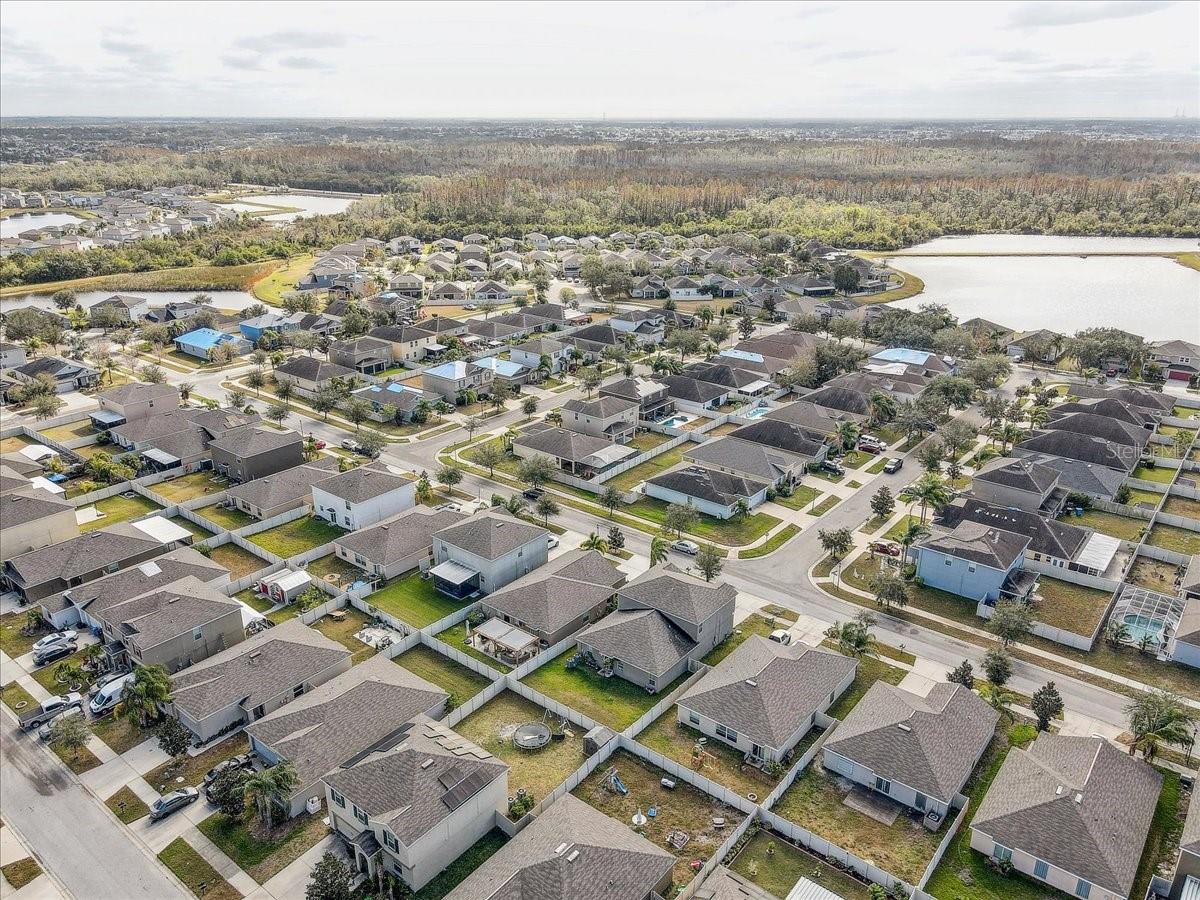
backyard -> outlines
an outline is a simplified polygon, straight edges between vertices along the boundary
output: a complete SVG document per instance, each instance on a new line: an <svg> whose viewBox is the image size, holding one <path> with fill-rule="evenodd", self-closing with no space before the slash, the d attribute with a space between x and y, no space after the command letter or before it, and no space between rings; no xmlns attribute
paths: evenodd
<svg viewBox="0 0 1200 900"><path fill-rule="evenodd" d="M508 837L497 828L493 828L419 891L412 895L414 900L442 900L473 872L507 843Z"/></svg>
<svg viewBox="0 0 1200 900"><path fill-rule="evenodd" d="M228 480L214 475L209 471L199 471L151 485L150 490L166 499L176 503L184 503L198 497L223 491L228 485Z"/></svg>
<svg viewBox="0 0 1200 900"><path fill-rule="evenodd" d="M1059 521L1092 528L1104 534L1121 539L1136 542L1147 525L1146 521L1095 510L1087 510L1080 516L1074 516L1066 513L1059 517Z"/></svg>
<svg viewBox="0 0 1200 900"><path fill-rule="evenodd" d="M128 497L119 494L96 502L94 506L100 517L80 525L81 533L90 531L147 515L163 508L139 494Z"/></svg>
<svg viewBox="0 0 1200 900"><path fill-rule="evenodd" d="M662 787L661 780L667 773L624 750L616 750L610 758L576 788L573 794L618 821L628 823L636 813L654 808L657 814L638 830L650 841L676 855L673 878L676 889L685 886L695 876L689 863L694 859L703 859L715 853L731 830L737 826L743 817L739 812L687 783L680 782L672 789ZM667 844L667 836L677 830L687 837L682 850ZM624 794L617 792L609 776L613 771L627 790ZM713 822L714 818L722 821L720 828Z"/></svg>
<svg viewBox="0 0 1200 900"><path fill-rule="evenodd" d="M1200 500L1176 496L1170 496L1163 507L1163 512L1196 520L1200 520Z"/></svg>
<svg viewBox="0 0 1200 900"><path fill-rule="evenodd" d="M37 443L34 439L30 438L23 434L18 434L0 439L0 454L8 454L17 452L22 448Z"/></svg>
<svg viewBox="0 0 1200 900"><path fill-rule="evenodd" d="M683 448L691 446L686 443L664 452L606 481L605 486L611 485L622 491L628 491L646 479L653 477L679 464L683 458Z"/></svg>
<svg viewBox="0 0 1200 900"><path fill-rule="evenodd" d="M330 833L323 820L323 810L315 814L305 813L277 824L270 829L266 829L256 815L248 813L241 818L231 820L219 812L202 821L197 828L258 883L262 885Z"/></svg>
<svg viewBox="0 0 1200 900"><path fill-rule="evenodd" d="M467 643L467 625L465 621L450 627L438 633L437 638L449 646L478 660L502 673L506 673L512 670L512 667L484 653Z"/></svg>
<svg viewBox="0 0 1200 900"><path fill-rule="evenodd" d="M759 830L744 846L729 866L733 871L777 897L786 897L801 878L806 878L826 888L845 900L870 900L869 887L844 871L826 863L816 856L767 830Z"/></svg>
<svg viewBox="0 0 1200 900"><path fill-rule="evenodd" d="M392 660L423 679L440 687L448 693L456 705L465 702L491 683L488 678L440 654L425 644L419 644Z"/></svg>
<svg viewBox="0 0 1200 900"><path fill-rule="evenodd" d="M196 541L203 541L213 536L215 532L195 523L181 515L175 515L168 520L186 530L193 535Z"/></svg>
<svg viewBox="0 0 1200 900"><path fill-rule="evenodd" d="M249 541L286 560L310 550L328 543L345 534L343 530L316 516L304 516L247 537Z"/></svg>
<svg viewBox="0 0 1200 900"><path fill-rule="evenodd" d="M1177 565L1140 556L1135 561L1126 580L1139 586L1162 593L1173 594L1180 569Z"/></svg>
<svg viewBox="0 0 1200 900"><path fill-rule="evenodd" d="M504 691L454 727L456 732L510 765L508 778L509 794L515 796L520 789L525 791L539 801L561 783L586 760L582 745L583 729L569 723L564 731L567 736L562 740L553 740L541 750L525 750L517 748L512 741L514 731L522 724L553 720L557 724L557 717L548 717L545 709L510 691Z"/></svg>
<svg viewBox="0 0 1200 900"><path fill-rule="evenodd" d="M229 569L231 581L237 581L270 565L267 561L231 542L230 542L212 549L209 553L210 559Z"/></svg>
<svg viewBox="0 0 1200 900"><path fill-rule="evenodd" d="M1184 554L1189 556L1200 553L1200 532L1189 530L1175 526L1162 524L1155 524L1147 537L1147 543L1160 548Z"/></svg>
<svg viewBox="0 0 1200 900"><path fill-rule="evenodd" d="M360 569L331 552L315 560L310 561L305 567L310 576L315 580L321 580L335 587L342 589L362 577L364 573Z"/></svg>
<svg viewBox="0 0 1200 900"><path fill-rule="evenodd" d="M372 656L379 651L357 639L354 635L373 622L370 618L355 607L347 605L341 609L326 615L317 620L310 626L326 637L343 645L352 653L351 662L355 665Z"/></svg>
<svg viewBox="0 0 1200 900"><path fill-rule="evenodd" d="M575 649L569 648L556 658L546 663L522 680L524 684L617 731L622 731L673 690L689 676L686 672L670 685L663 687L657 695L648 693L642 688L617 676L603 678L594 670L583 664L569 670L566 664L575 654Z"/></svg>
<svg viewBox="0 0 1200 900"><path fill-rule="evenodd" d="M370 605L417 628L423 628L461 609L466 603L441 594L436 590L432 579L423 579L417 571L393 580L366 598Z"/></svg>
<svg viewBox="0 0 1200 900"><path fill-rule="evenodd" d="M1048 625L1085 636L1091 636L1103 617L1112 596L1111 592L1075 584L1043 575L1040 579L1035 595L1038 599L1035 614L1036 619Z"/></svg>
<svg viewBox="0 0 1200 900"><path fill-rule="evenodd" d="M1141 480L1164 484L1170 484L1174 479L1178 469L1161 466L1154 466L1140 465L1131 473L1131 477Z"/></svg>
<svg viewBox="0 0 1200 900"><path fill-rule="evenodd" d="M77 421L40 430L39 433L43 435L48 439L61 443L84 437L89 437L96 434L89 417Z"/></svg>
<svg viewBox="0 0 1200 900"><path fill-rule="evenodd" d="M218 503L195 510L199 516L212 522L222 531L233 531L254 523L256 519L238 509L226 507Z"/></svg>

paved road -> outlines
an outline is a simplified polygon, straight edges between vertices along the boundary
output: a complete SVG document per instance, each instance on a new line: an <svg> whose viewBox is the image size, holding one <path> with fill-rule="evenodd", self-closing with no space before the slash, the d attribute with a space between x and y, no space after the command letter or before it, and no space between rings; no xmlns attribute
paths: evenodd
<svg viewBox="0 0 1200 900"><path fill-rule="evenodd" d="M72 778L63 765L29 736L18 733L13 716L5 710L0 727L4 776L0 783L0 805L6 819L36 851L47 869L78 900L187 900L188 896L151 855L137 842L85 788Z"/></svg>

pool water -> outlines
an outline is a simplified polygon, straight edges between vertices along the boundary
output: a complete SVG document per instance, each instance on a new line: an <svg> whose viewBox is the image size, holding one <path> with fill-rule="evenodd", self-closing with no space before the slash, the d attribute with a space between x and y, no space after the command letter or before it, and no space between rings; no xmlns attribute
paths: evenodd
<svg viewBox="0 0 1200 900"><path fill-rule="evenodd" d="M676 415L662 422L663 425L669 427L679 427L691 421L693 417L686 415Z"/></svg>
<svg viewBox="0 0 1200 900"><path fill-rule="evenodd" d="M1147 636L1157 643L1162 643L1163 623L1148 616L1131 613L1125 615L1123 622L1129 631L1131 642L1137 643Z"/></svg>
<svg viewBox="0 0 1200 900"><path fill-rule="evenodd" d="M748 412L742 414L743 418L755 420L759 419L765 416L769 413L770 409L764 406L758 406Z"/></svg>

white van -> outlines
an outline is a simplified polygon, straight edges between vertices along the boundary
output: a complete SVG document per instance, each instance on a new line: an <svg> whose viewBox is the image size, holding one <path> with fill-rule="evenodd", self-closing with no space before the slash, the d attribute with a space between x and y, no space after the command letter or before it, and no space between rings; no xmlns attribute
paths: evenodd
<svg viewBox="0 0 1200 900"><path fill-rule="evenodd" d="M100 689L90 701L89 708L93 716L100 716L112 710L121 700L124 688L133 678L133 673L129 673L110 682Z"/></svg>

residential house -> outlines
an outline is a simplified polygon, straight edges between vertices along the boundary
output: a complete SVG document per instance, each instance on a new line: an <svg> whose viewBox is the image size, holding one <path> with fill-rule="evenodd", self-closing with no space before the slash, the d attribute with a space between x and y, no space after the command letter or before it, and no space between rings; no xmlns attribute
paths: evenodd
<svg viewBox="0 0 1200 900"><path fill-rule="evenodd" d="M451 403L459 403L468 391L474 392L477 396L482 397L490 395L494 374L492 370L467 360L456 360L438 365L422 373L422 390L440 397Z"/></svg>
<svg viewBox="0 0 1200 900"><path fill-rule="evenodd" d="M608 900L646 900L669 895L675 857L622 822L609 817L586 802L569 793L559 798L512 839L467 876L448 896L448 900L510 900L535 897L539 900L576 900L601 896Z"/></svg>
<svg viewBox="0 0 1200 900"><path fill-rule="evenodd" d="M174 343L178 351L205 360L211 360L212 351L218 346L229 344L238 356L250 352L251 344L246 339L238 335L218 331L212 328L200 328L175 338Z"/></svg>
<svg viewBox="0 0 1200 900"><path fill-rule="evenodd" d="M856 676L857 662L843 655L797 642L787 646L753 634L706 674L679 700L676 709L677 721L743 753L747 762L756 765L784 763L787 755L817 723L817 715L825 712L849 687Z"/></svg>
<svg viewBox="0 0 1200 900"><path fill-rule="evenodd" d="M913 547L917 575L925 585L980 602L993 603L1005 593L1015 593L1020 580L1026 550L1030 543L1029 537L973 521L961 521L951 532L931 536Z"/></svg>
<svg viewBox="0 0 1200 900"><path fill-rule="evenodd" d="M737 591L725 582L705 582L667 564L652 568L620 588L616 611L590 626L578 636L577 648L587 663L655 693L672 684L687 671L689 659L699 659L732 633Z"/></svg>
<svg viewBox="0 0 1200 900"><path fill-rule="evenodd" d="M638 309L625 311L607 320L606 324L622 335L632 335L638 346L647 348L659 346L665 338L667 327L667 318L661 309Z"/></svg>
<svg viewBox="0 0 1200 900"><path fill-rule="evenodd" d="M1056 419L1074 413L1085 413L1115 420L1153 431L1163 416L1162 412L1154 413L1146 409L1137 407L1114 397L1095 397L1097 398L1069 400L1049 408L1049 419Z"/></svg>
<svg viewBox="0 0 1200 900"><path fill-rule="evenodd" d="M255 635L176 674L173 679L169 712L202 743L237 727L260 719L349 669L352 655L346 648L296 619L291 619Z"/></svg>
<svg viewBox="0 0 1200 900"><path fill-rule="evenodd" d="M379 654L335 677L286 706L251 723L246 729L251 747L268 767L287 760L296 770L296 784L286 799L277 803L290 818L302 814L309 799L324 799L325 787L322 776L376 748L381 743L402 732L404 726L419 715L434 720L442 718L449 697L446 692Z"/></svg>
<svg viewBox="0 0 1200 900"><path fill-rule="evenodd" d="M1126 473L1120 470L1093 465L1089 462L1044 454L1031 453L1023 457L1039 465L1053 470L1058 473L1060 486L1064 488L1070 493L1078 493L1111 501L1126 479Z"/></svg>
<svg viewBox="0 0 1200 900"><path fill-rule="evenodd" d="M420 390L399 382L394 382L389 379L383 383L364 386L351 392L353 398L367 400L371 405L367 412L368 418L378 422L393 421L404 423L413 421L413 416L423 402L431 403L441 398L428 396ZM389 405L394 411L392 419L388 419L387 414Z"/></svg>
<svg viewBox="0 0 1200 900"><path fill-rule="evenodd" d="M440 352L444 347L437 342L437 335L419 326L382 326L371 329L368 333L369 337L388 342L391 346L391 355L394 362L418 363L429 354Z"/></svg>
<svg viewBox="0 0 1200 900"><path fill-rule="evenodd" d="M381 870L398 878L415 891L423 887L491 830L497 817L506 815L508 804L508 765L444 726L420 715L405 727L323 776L331 828L347 842L356 869L372 878Z"/></svg>
<svg viewBox="0 0 1200 900"><path fill-rule="evenodd" d="M432 509L422 506L416 506L376 524L338 537L333 542L334 552L339 558L356 566L377 580L390 580L432 561L432 534L460 522L467 516L457 511Z"/></svg>
<svg viewBox="0 0 1200 900"><path fill-rule="evenodd" d="M1179 586L1183 607L1178 621L1167 642L1167 656L1174 661L1195 668L1200 668L1200 553L1190 557L1185 574ZM1200 880L1200 872L1196 877Z"/></svg>
<svg viewBox="0 0 1200 900"><path fill-rule="evenodd" d="M352 379L362 380L359 373L356 369L310 356L295 356L276 367L273 374L277 382L290 384L297 394L306 397L312 397L321 391L338 383L347 384Z"/></svg>
<svg viewBox="0 0 1200 900"><path fill-rule="evenodd" d="M322 456L315 460L231 486L226 490L229 504L258 520L268 519L301 507L312 507L312 486L337 474L338 466L337 459L330 456Z"/></svg>
<svg viewBox="0 0 1200 900"><path fill-rule="evenodd" d="M431 305L461 305L468 302L467 291L461 286L453 282L442 282L430 289L426 304Z"/></svg>
<svg viewBox="0 0 1200 900"><path fill-rule="evenodd" d="M775 390L769 378L762 373L746 367L727 357L719 357L727 362L699 362L691 364L684 369L681 374L725 387L739 399L756 399L767 395Z"/></svg>
<svg viewBox="0 0 1200 900"><path fill-rule="evenodd" d="M665 299L670 293L663 278L657 275L646 275L636 281L630 289L630 296L635 299Z"/></svg>
<svg viewBox="0 0 1200 900"><path fill-rule="evenodd" d="M552 646L604 615L626 576L596 550L578 550L569 551L487 596L481 605L484 612L533 635L545 646Z"/></svg>
<svg viewBox="0 0 1200 900"><path fill-rule="evenodd" d="M238 482L249 481L276 473L302 464L304 460L304 437L297 432L276 430L259 424L251 424L229 430L209 443L209 447L214 471Z"/></svg>
<svg viewBox="0 0 1200 900"><path fill-rule="evenodd" d="M589 479L636 455L638 451L630 447L601 438L562 428L534 426L516 439L513 444L513 455L523 459L540 457L549 460L558 468L580 478Z"/></svg>
<svg viewBox="0 0 1200 900"><path fill-rule="evenodd" d="M177 387L166 383L154 384L132 382L125 385L109 389L96 395L99 409L89 414L92 424L99 432L133 421L144 419L168 410L179 409L180 395Z"/></svg>
<svg viewBox="0 0 1200 900"><path fill-rule="evenodd" d="M815 441L820 441L837 432L844 422L865 423L865 417L809 402L807 398L773 408L764 415L765 419L790 423L808 434L809 438Z"/></svg>
<svg viewBox="0 0 1200 900"><path fill-rule="evenodd" d="M239 324L239 329L243 337L254 345L267 334L279 334L299 330L302 321L307 314L302 312L284 314L280 313L270 312L263 315L243 320Z"/></svg>
<svg viewBox="0 0 1200 900"><path fill-rule="evenodd" d="M657 378L667 389L668 396L675 404L678 410L703 415L713 412L728 401L730 392L725 386L703 381L684 375L664 375Z"/></svg>
<svg viewBox="0 0 1200 900"><path fill-rule="evenodd" d="M897 347L878 351L869 358L868 364L886 365L898 363L908 367L915 367L930 377L942 374L953 374L957 369L957 363L951 358L928 351Z"/></svg>
<svg viewBox="0 0 1200 900"><path fill-rule="evenodd" d="M643 491L645 495L669 503L691 505L702 514L721 519L731 519L744 509L751 510L765 502L770 484L714 469L693 465L668 471L647 480L644 484Z"/></svg>
<svg viewBox="0 0 1200 900"><path fill-rule="evenodd" d="M1051 431L1066 431L1099 437L1116 446L1124 448L1123 453L1142 453L1151 436L1149 430L1134 424L1100 415L1079 412L1063 414L1052 418L1044 424L1044 429Z"/></svg>
<svg viewBox="0 0 1200 900"><path fill-rule="evenodd" d="M546 563L548 559L548 532L543 528L514 518L502 512L485 510L432 534L433 566L428 570L438 590L452 597L462 598L478 592L486 595L498 590Z"/></svg>
<svg viewBox="0 0 1200 900"><path fill-rule="evenodd" d="M537 232L533 232L523 236L522 240L533 247L537 251L547 252L550 248L550 242L547 235Z"/></svg>
<svg viewBox="0 0 1200 900"><path fill-rule="evenodd" d="M494 356L488 356L475 360L474 365L491 371L493 375L493 383L507 388L509 392L517 392L524 383L529 379L530 373L529 369L515 361Z"/></svg>
<svg viewBox="0 0 1200 900"><path fill-rule="evenodd" d="M525 342L514 346L510 349L510 360L532 371L538 371L543 355L549 359L549 374L558 374L569 364L571 346L557 339L545 337L535 337Z"/></svg>
<svg viewBox="0 0 1200 900"><path fill-rule="evenodd" d="M1152 343L1150 350L1150 360L1160 367L1166 380L1189 382L1200 372L1200 345L1182 340L1168 340Z"/></svg>
<svg viewBox="0 0 1200 900"><path fill-rule="evenodd" d="M28 486L4 491L0 496L0 519L3 525L3 539L0 543L0 562L55 544L70 540L80 535L74 505L64 498L25 482Z"/></svg>
<svg viewBox="0 0 1200 900"><path fill-rule="evenodd" d="M27 351L25 347L19 344L5 341L0 341L0 370L15 368L24 365L28 360Z"/></svg>
<svg viewBox="0 0 1200 900"><path fill-rule="evenodd" d="M979 468L972 480L970 491L971 495L989 503L1037 513L1053 518L1060 513L1069 492L1060 485L1060 474L1054 469L1027 458L1000 457L989 461Z"/></svg>
<svg viewBox="0 0 1200 900"><path fill-rule="evenodd" d="M991 859L1011 865L1014 870L1083 900L1135 900L1132 891L1162 785L1162 777L1152 766L1098 737L1072 736L1041 733L1029 748L1012 747L970 822L971 848Z"/></svg>
<svg viewBox="0 0 1200 900"><path fill-rule="evenodd" d="M765 444L742 440L728 435L699 444L684 444L683 457L686 462L697 464L703 467L778 487L799 483L810 461L808 457L796 455Z"/></svg>
<svg viewBox="0 0 1200 900"><path fill-rule="evenodd" d="M92 324L111 326L115 324L135 324L147 318L150 312L149 302L146 298L128 295L115 294L92 305L88 310L89 318Z"/></svg>
<svg viewBox="0 0 1200 900"><path fill-rule="evenodd" d="M58 357L50 356L35 359L10 370L13 377L19 382L28 383L36 381L40 375L49 376L55 382L55 392L60 394L95 386L100 382L100 372L96 369L77 361L68 360Z"/></svg>
<svg viewBox="0 0 1200 900"><path fill-rule="evenodd" d="M666 384L658 380L640 377L622 379L600 387L598 392L601 397L614 397L634 401L639 404L639 419L649 422L658 422L675 414L675 403L671 398Z"/></svg>
<svg viewBox="0 0 1200 900"><path fill-rule="evenodd" d="M685 275L681 275L667 280L665 285L671 300L706 300L710 297L702 288L702 282Z"/></svg>
<svg viewBox="0 0 1200 900"><path fill-rule="evenodd" d="M1010 335L1003 343L1005 354L1014 361L1021 362L1031 355L1041 362L1054 363L1061 355L1065 344L1062 336L1045 328L1032 331Z"/></svg>
<svg viewBox="0 0 1200 900"><path fill-rule="evenodd" d="M359 337L354 339L333 342L329 349L329 356L332 363L354 370L359 373L370 375L376 374L393 366L392 349L390 342L368 337Z"/></svg>
<svg viewBox="0 0 1200 900"><path fill-rule="evenodd" d="M473 292L473 299L477 302L483 301L494 302L508 302L513 296L511 289L495 281L487 280L476 286Z"/></svg>
<svg viewBox="0 0 1200 900"><path fill-rule="evenodd" d="M874 683L827 740L823 749L823 765L832 771L940 823L963 804L962 789L993 738L1000 715L985 701L963 685L942 682L934 683L923 696L880 680Z"/></svg>
<svg viewBox="0 0 1200 900"><path fill-rule="evenodd" d="M413 507L416 502L416 479L396 467L380 462L373 462L320 481L312 486L313 514L349 531L355 531L374 524Z"/></svg>
<svg viewBox="0 0 1200 900"><path fill-rule="evenodd" d="M1145 412L1158 419L1170 414L1175 406L1174 395L1125 385L1115 387L1096 384L1071 384L1071 395L1083 399L1113 398Z"/></svg>
<svg viewBox="0 0 1200 900"><path fill-rule="evenodd" d="M439 341L445 343L445 339L453 337L464 337L468 331L468 320L450 318L434 313L431 317L423 319L416 324L421 328L434 333Z"/></svg>
<svg viewBox="0 0 1200 900"><path fill-rule="evenodd" d="M209 449L211 442L230 430L260 422L259 416L228 409L213 409L181 408L168 410L159 414L113 427L108 431L112 442L126 451L134 451L140 454L144 465L156 471L165 471L180 474L211 466L212 455Z"/></svg>
<svg viewBox="0 0 1200 900"><path fill-rule="evenodd" d="M630 443L637 429L640 405L637 401L616 396L602 396L590 400L573 399L564 404L561 411L563 427L569 430L623 444Z"/></svg>
<svg viewBox="0 0 1200 900"><path fill-rule="evenodd" d="M423 276L416 273L404 273L390 277L388 289L403 298L421 301L424 297L426 284Z"/></svg>
<svg viewBox="0 0 1200 900"><path fill-rule="evenodd" d="M1014 456L1022 457L1048 455L1076 460L1090 465L1108 468L1128 475L1137 465L1141 455L1140 447L1126 444L1115 444L1101 437L1077 432L1056 429L1034 431L1030 437L1014 446L1012 452Z"/></svg>
<svg viewBox="0 0 1200 900"><path fill-rule="evenodd" d="M403 235L392 239L385 244L386 252L393 255L419 254L423 247L423 243L417 238L407 235Z"/></svg>
<svg viewBox="0 0 1200 900"><path fill-rule="evenodd" d="M753 443L785 452L794 457L804 459L809 466L819 463L825 459L828 449L827 445L818 440L814 440L805 429L785 421L765 418L741 427L729 433L728 437L736 440Z"/></svg>

